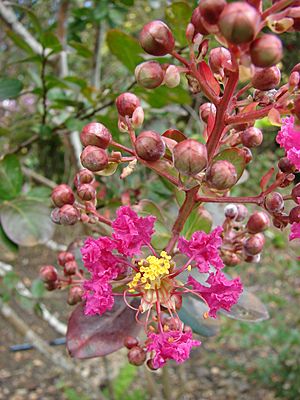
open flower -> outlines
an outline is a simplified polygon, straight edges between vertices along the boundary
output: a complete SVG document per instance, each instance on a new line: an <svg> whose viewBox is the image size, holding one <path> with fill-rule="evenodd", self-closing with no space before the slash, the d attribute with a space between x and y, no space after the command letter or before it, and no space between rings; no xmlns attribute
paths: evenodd
<svg viewBox="0 0 300 400"><path fill-rule="evenodd" d="M294 123L294 117L290 116L282 120L283 124L280 131L278 133L276 139L277 143L283 148L285 149L287 157L295 166L300 171L300 127L296 127Z"/></svg>

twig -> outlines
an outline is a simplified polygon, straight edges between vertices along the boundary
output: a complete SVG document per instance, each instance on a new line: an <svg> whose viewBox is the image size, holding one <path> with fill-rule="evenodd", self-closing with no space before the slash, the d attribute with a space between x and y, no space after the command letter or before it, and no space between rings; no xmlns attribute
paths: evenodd
<svg viewBox="0 0 300 400"><path fill-rule="evenodd" d="M42 184L52 189L54 189L57 185L56 183L43 176L28 168L24 166L22 166L22 170L23 172L26 176L31 178L37 182Z"/></svg>

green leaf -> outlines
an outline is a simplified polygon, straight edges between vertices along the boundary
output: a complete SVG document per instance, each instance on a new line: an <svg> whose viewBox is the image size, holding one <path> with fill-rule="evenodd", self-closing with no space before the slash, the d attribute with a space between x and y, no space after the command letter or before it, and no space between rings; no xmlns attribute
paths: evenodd
<svg viewBox="0 0 300 400"><path fill-rule="evenodd" d="M45 291L45 287L44 282L40 279L38 278L33 281L31 287L31 292L34 298L40 298L44 295Z"/></svg>
<svg viewBox="0 0 300 400"><path fill-rule="evenodd" d="M166 225L158 220L155 223L154 227L155 231L154 235L152 237L151 243L154 248L160 250L164 249L167 245L171 237L171 233L170 229L165 226Z"/></svg>
<svg viewBox="0 0 300 400"><path fill-rule="evenodd" d="M135 68L139 63L143 62L143 58L139 55L142 51L139 43L136 39L129 35L117 29L112 29L108 31L106 39L110 52L115 55L122 64L127 67L129 71L134 72Z"/></svg>
<svg viewBox="0 0 300 400"><path fill-rule="evenodd" d="M29 199L33 199L35 200L44 202L50 199L51 194L52 190L50 188L43 186L32 187L27 193L26 191L26 198Z"/></svg>
<svg viewBox="0 0 300 400"><path fill-rule="evenodd" d="M9 200L13 199L19 195L21 191L22 187L23 178L20 164L17 156L13 155L8 155L0 161L0 199L5 200Z"/></svg>
<svg viewBox="0 0 300 400"><path fill-rule="evenodd" d="M184 226L184 228L182 232L182 235L188 240L191 238L192 234L196 231L203 231L207 233L211 232L212 224L212 218L208 212L201 206L196 209L192 211L187 220Z"/></svg>
<svg viewBox="0 0 300 400"><path fill-rule="evenodd" d="M192 11L192 7L188 3L184 2L174 2L169 6L165 10L166 21L173 33L176 40L179 42L180 46L186 46L186 38L185 33L187 24L190 22Z"/></svg>
<svg viewBox="0 0 300 400"><path fill-rule="evenodd" d="M54 225L50 219L50 210L45 204L39 201L19 198L15 200L2 204L0 210L0 216L3 229L6 235L14 242L22 246L26 246L30 247L35 245L44 243L51 238L54 232Z"/></svg>
<svg viewBox="0 0 300 400"><path fill-rule="evenodd" d="M9 239L3 230L3 229L0 223L0 251L2 260L9 261L11 261L15 259L18 251L18 246Z"/></svg>
<svg viewBox="0 0 300 400"><path fill-rule="evenodd" d="M9 289L11 289L15 288L20 279L18 275L13 271L9 271L4 275L3 280L4 285Z"/></svg>
<svg viewBox="0 0 300 400"><path fill-rule="evenodd" d="M7 32L8 37L13 41L15 45L27 53L31 55L33 55L35 54L31 47L29 46L25 40L24 40L18 35L11 30Z"/></svg>
<svg viewBox="0 0 300 400"><path fill-rule="evenodd" d="M68 44L76 50L78 55L83 57L86 58L92 58L93 56L93 52L86 46L78 42L72 41L71 40Z"/></svg>
<svg viewBox="0 0 300 400"><path fill-rule="evenodd" d="M57 53L61 51L62 51L62 46L59 40L53 33L49 32L44 32L41 36L40 41L44 48L46 48L51 49L53 53Z"/></svg>
<svg viewBox="0 0 300 400"><path fill-rule="evenodd" d="M138 96L142 98L151 106L158 109L170 104L191 104L191 98L187 90L180 86L172 89L168 88L165 86L161 86L150 91L146 91L140 87L136 87L134 91Z"/></svg>
<svg viewBox="0 0 300 400"><path fill-rule="evenodd" d="M140 216L147 216L151 215L156 217L158 221L164 223L165 221L161 208L156 205L153 201L145 199L142 199L134 208Z"/></svg>
<svg viewBox="0 0 300 400"><path fill-rule="evenodd" d="M42 31L42 26L41 26L39 18L35 15L33 11L26 7L18 4L15 2L14 1L13 7L18 9L26 13L32 24L34 28L34 29L37 33L41 33Z"/></svg>
<svg viewBox="0 0 300 400"><path fill-rule="evenodd" d="M22 82L17 79L11 78L3 78L1 79L0 80L0 101L7 99L14 98L22 91L23 87L23 86Z"/></svg>
<svg viewBox="0 0 300 400"><path fill-rule="evenodd" d="M244 171L246 163L245 162L244 152L240 149L236 148L231 148L222 151L219 153L214 157L214 161L223 160L229 161L229 162L233 164L236 170L238 179L241 177Z"/></svg>

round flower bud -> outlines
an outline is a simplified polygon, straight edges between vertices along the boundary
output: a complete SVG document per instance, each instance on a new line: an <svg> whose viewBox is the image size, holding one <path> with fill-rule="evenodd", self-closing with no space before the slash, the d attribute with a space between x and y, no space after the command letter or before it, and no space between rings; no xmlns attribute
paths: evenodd
<svg viewBox="0 0 300 400"><path fill-rule="evenodd" d="M284 202L283 198L281 194L277 192L272 192L267 195L265 199L265 206L268 211L272 213L275 213L280 211L283 210L284 206Z"/></svg>
<svg viewBox="0 0 300 400"><path fill-rule="evenodd" d="M41 267L39 274L40 278L45 282L47 283L50 282L54 282L56 281L58 276L57 271L55 267L51 265L49 265Z"/></svg>
<svg viewBox="0 0 300 400"><path fill-rule="evenodd" d="M138 156L142 159L148 161L156 161L160 159L164 155L165 151L165 145L163 140L161 136L157 133L153 131L143 131L137 138L135 142L135 149Z"/></svg>
<svg viewBox="0 0 300 400"><path fill-rule="evenodd" d="M148 359L146 363L148 368L152 371L155 371L159 369L157 368L155 368L154 365L153 359Z"/></svg>
<svg viewBox="0 0 300 400"><path fill-rule="evenodd" d="M207 151L206 146L193 139L187 139L175 145L173 152L173 162L175 167L180 173L184 175L193 176L197 174L203 170L207 165Z"/></svg>
<svg viewBox="0 0 300 400"><path fill-rule="evenodd" d="M251 162L253 158L253 157L252 153L250 149L246 147L244 147L240 150L243 150L244 154L245 163L247 164Z"/></svg>
<svg viewBox="0 0 300 400"><path fill-rule="evenodd" d="M50 217L52 222L56 224L60 224L60 208L54 208L51 212L51 213Z"/></svg>
<svg viewBox="0 0 300 400"><path fill-rule="evenodd" d="M280 170L281 171L285 173L293 173L295 171L295 167L293 163L286 157L282 157L279 161L278 163L278 167Z"/></svg>
<svg viewBox="0 0 300 400"><path fill-rule="evenodd" d="M145 25L140 33L139 38L141 46L146 52L152 55L157 56L162 56L172 52L175 46L175 42L174 38L170 29L166 24L159 20L155 20L150 22Z"/></svg>
<svg viewBox="0 0 300 400"><path fill-rule="evenodd" d="M222 259L224 263L226 266L233 267L239 264L240 264L241 260L239 256L237 254L233 253L227 253L223 255L222 254Z"/></svg>
<svg viewBox="0 0 300 400"><path fill-rule="evenodd" d="M265 243L265 239L263 234L262 233L258 233L248 238L244 243L244 249L247 255L254 255L259 254L262 250Z"/></svg>
<svg viewBox="0 0 300 400"><path fill-rule="evenodd" d="M84 147L91 145L106 149L110 143L112 139L111 133L109 131L103 124L97 122L93 122L88 124L83 128L81 132L80 137L81 142Z"/></svg>
<svg viewBox="0 0 300 400"><path fill-rule="evenodd" d="M225 190L231 188L237 181L237 173L235 168L233 164L226 160L219 160L214 162L211 166L207 171L206 176L206 180L210 187L219 190Z"/></svg>
<svg viewBox="0 0 300 400"><path fill-rule="evenodd" d="M225 67L227 63L231 63L231 54L229 50L224 47L216 47L218 48L214 48L210 51L209 58L209 64L211 68L211 69L214 73L218 73Z"/></svg>
<svg viewBox="0 0 300 400"><path fill-rule="evenodd" d="M74 255L70 252L67 252L63 251L65 252L60 252L58 256L58 262L60 266L66 266L64 265L68 262L74 261L75 259Z"/></svg>
<svg viewBox="0 0 300 400"><path fill-rule="evenodd" d="M237 214L236 220L237 222L241 222L247 217L248 213L248 209L242 204L238 204L237 206L238 212L238 216Z"/></svg>
<svg viewBox="0 0 300 400"><path fill-rule="evenodd" d="M251 255L247 255L246 253L244 260L245 262L252 263L259 263L261 259L261 254Z"/></svg>
<svg viewBox="0 0 300 400"><path fill-rule="evenodd" d="M90 201L95 199L96 197L96 191L94 187L90 184L83 184L79 186L78 185L77 192L78 196L81 200L86 201Z"/></svg>
<svg viewBox="0 0 300 400"><path fill-rule="evenodd" d="M177 67L174 65L169 65L166 71L164 79L164 83L167 87L172 88L173 88L179 85L180 83L180 74Z"/></svg>
<svg viewBox="0 0 300 400"><path fill-rule="evenodd" d="M293 208L292 208L289 214L289 221L291 224L294 223L299 223L300 221L300 206L298 206Z"/></svg>
<svg viewBox="0 0 300 400"><path fill-rule="evenodd" d="M273 66L273 67L261 69L257 68L252 78L251 82L254 88L260 90L265 91L273 89L280 83L281 75L279 68L275 66Z"/></svg>
<svg viewBox="0 0 300 400"><path fill-rule="evenodd" d="M262 143L263 139L263 134L261 130L252 126L241 133L241 140L243 145L249 148L258 146Z"/></svg>
<svg viewBox="0 0 300 400"><path fill-rule="evenodd" d="M299 203L300 197L300 183L299 183L297 184L296 184L292 190L291 195L293 199L296 203Z"/></svg>
<svg viewBox="0 0 300 400"><path fill-rule="evenodd" d="M226 1L224 0L201 0L199 6L200 13L203 18L207 23L212 24L216 24L218 21L219 17L223 10L226 5Z"/></svg>
<svg viewBox="0 0 300 400"><path fill-rule="evenodd" d="M151 89L159 86L162 84L164 77L164 72L161 66L162 65L155 61L147 61L145 62L140 64L136 67L135 72L135 76L138 83L140 85L145 88Z"/></svg>
<svg viewBox="0 0 300 400"><path fill-rule="evenodd" d="M118 96L115 103L119 114L120 115L124 117L128 116L130 118L132 117L133 113L138 106L139 108L141 104L139 98L135 95L131 93L127 92L125 92Z"/></svg>
<svg viewBox="0 0 300 400"><path fill-rule="evenodd" d="M70 305L75 305L81 302L83 294L83 289L79 286L74 286L70 288L68 296L67 303Z"/></svg>
<svg viewBox="0 0 300 400"><path fill-rule="evenodd" d="M128 355L128 359L129 363L136 366L140 366L143 365L146 359L146 352L142 348L138 346L135 346L129 350Z"/></svg>
<svg viewBox="0 0 300 400"><path fill-rule="evenodd" d="M142 107L140 106L134 110L134 111L132 115L132 124L133 128L139 128L143 125L144 119L144 111Z"/></svg>
<svg viewBox="0 0 300 400"><path fill-rule="evenodd" d="M205 27L204 24L204 22L201 15L199 7L196 7L192 13L191 22L195 29L195 35L200 33L202 35L206 35L209 33Z"/></svg>
<svg viewBox="0 0 300 400"><path fill-rule="evenodd" d="M72 190L69 186L65 184L63 184L56 186L53 190L51 196L53 202L57 207L61 207L66 204L73 204L75 201L75 197Z"/></svg>
<svg viewBox="0 0 300 400"><path fill-rule="evenodd" d="M282 230L283 229L287 226L289 221L285 219L283 219L279 217L275 216L272 221L274 226L275 227Z"/></svg>
<svg viewBox="0 0 300 400"><path fill-rule="evenodd" d="M80 216L78 211L74 206L70 205L64 205L60 210L60 223L63 225L73 225L78 221L79 217Z"/></svg>
<svg viewBox="0 0 300 400"><path fill-rule="evenodd" d="M228 218L233 219L237 217L238 213L238 209L236 205L234 204L228 204L224 209L224 213L226 218Z"/></svg>
<svg viewBox="0 0 300 400"><path fill-rule="evenodd" d="M201 120L205 123L208 123L208 119L211 114L214 116L216 115L216 106L212 103L210 103L206 102L208 103L203 103L199 108L199 116Z"/></svg>
<svg viewBox="0 0 300 400"><path fill-rule="evenodd" d="M224 9L219 18L218 24L222 34L229 42L237 45L251 42L255 37L259 28L260 20L261 20L260 15L256 9L248 4L243 2L235 2L226 5Z"/></svg>
<svg viewBox="0 0 300 400"><path fill-rule="evenodd" d="M94 179L94 174L90 171L87 169L81 169L75 176L74 181L74 185L76 188L82 184L89 183L91 183Z"/></svg>
<svg viewBox="0 0 300 400"><path fill-rule="evenodd" d="M139 341L138 340L136 337L128 336L127 335L124 339L124 346L129 349L131 349L136 346L138 346Z"/></svg>
<svg viewBox="0 0 300 400"><path fill-rule="evenodd" d="M74 275L76 273L78 266L75 260L71 261L69 261L65 263L64 270L64 275L69 276Z"/></svg>
<svg viewBox="0 0 300 400"><path fill-rule="evenodd" d="M262 232L266 230L270 225L270 221L268 216L266 213L262 212L254 212L250 217L247 223L247 228L248 232L253 234Z"/></svg>
<svg viewBox="0 0 300 400"><path fill-rule="evenodd" d="M283 55L282 44L280 39L276 36L272 34L265 34L253 41L250 47L250 52L251 60L254 65L258 67L263 67L261 68L270 67L276 65L281 59Z"/></svg>
<svg viewBox="0 0 300 400"><path fill-rule="evenodd" d="M83 166L91 171L95 172L100 171L106 168L108 164L108 158L107 154L104 149L94 146L88 145L83 151L80 156L81 162Z"/></svg>

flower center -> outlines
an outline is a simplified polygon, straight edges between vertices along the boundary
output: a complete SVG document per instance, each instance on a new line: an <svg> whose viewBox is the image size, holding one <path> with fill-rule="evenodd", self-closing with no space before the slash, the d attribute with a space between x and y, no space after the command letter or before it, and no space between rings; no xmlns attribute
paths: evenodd
<svg viewBox="0 0 300 400"><path fill-rule="evenodd" d="M152 255L147 257L146 259L143 259L138 262L139 270L134 276L132 281L128 284L130 292L133 292L137 287L142 288L146 290L155 289L159 289L161 285L161 279L168 275L170 269L173 265L172 260L170 263L171 257L164 251L162 251L159 258Z"/></svg>

